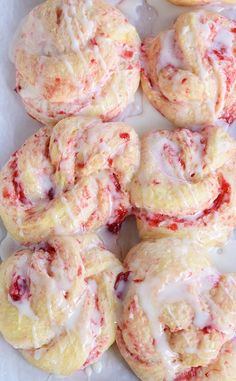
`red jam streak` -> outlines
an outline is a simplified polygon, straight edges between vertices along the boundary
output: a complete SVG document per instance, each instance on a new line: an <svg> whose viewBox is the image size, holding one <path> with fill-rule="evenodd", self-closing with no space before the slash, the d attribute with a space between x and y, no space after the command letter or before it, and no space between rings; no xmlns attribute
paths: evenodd
<svg viewBox="0 0 236 381"><path fill-rule="evenodd" d="M56 10L56 24L59 26L61 24L62 18L62 14L63 12L61 8L57 7Z"/></svg>
<svg viewBox="0 0 236 381"><path fill-rule="evenodd" d="M121 187L118 176L114 173L112 175L112 180L114 184L116 191L116 192L120 192L121 191Z"/></svg>
<svg viewBox="0 0 236 381"><path fill-rule="evenodd" d="M123 299L125 292L126 291L124 286L120 287L120 283L126 283L130 281L131 270L126 272L122 272L118 274L114 285L114 290L115 288L117 298L122 299ZM120 288L122 289L118 291L118 288Z"/></svg>
<svg viewBox="0 0 236 381"><path fill-rule="evenodd" d="M92 46L97 46L98 45L95 37L94 37L89 40L89 41Z"/></svg>
<svg viewBox="0 0 236 381"><path fill-rule="evenodd" d="M101 355L101 351L99 347L100 346L96 346L90 353L87 359L83 365L83 368L85 368L90 365L90 364L95 362L99 357Z"/></svg>
<svg viewBox="0 0 236 381"><path fill-rule="evenodd" d="M18 93L21 91L22 87L19 85L17 85L14 90L17 94Z"/></svg>
<svg viewBox="0 0 236 381"><path fill-rule="evenodd" d="M213 328L213 327L209 325L210 326L207 326L201 329L201 330L203 333L204 334L208 334L212 332Z"/></svg>
<svg viewBox="0 0 236 381"><path fill-rule="evenodd" d="M17 166L17 161L16 152L13 156L13 159L9 166L11 166L10 167L12 171L12 182L17 199L22 203L25 204L29 202L26 197L24 193L23 188L21 184L18 180L19 176L19 174Z"/></svg>
<svg viewBox="0 0 236 381"><path fill-rule="evenodd" d="M125 58L132 58L134 54L134 52L132 51L126 50L122 52L122 57Z"/></svg>
<svg viewBox="0 0 236 381"><path fill-rule="evenodd" d="M9 289L9 294L12 300L16 302L22 301L24 299L28 299L30 295L29 284L26 279L22 278L20 275L16 275L13 277L13 281Z"/></svg>
<svg viewBox="0 0 236 381"><path fill-rule="evenodd" d="M147 367L151 365L150 364L147 360L145 360L136 354L132 353L127 346L124 340L122 335L122 331L120 327L118 325L117 330L120 343L125 350L127 354L131 359L136 361L147 366Z"/></svg>
<svg viewBox="0 0 236 381"><path fill-rule="evenodd" d="M214 48L213 53L217 56L220 61L226 60L225 59L226 49L225 47L221 47L221 48L217 50L215 49Z"/></svg>
<svg viewBox="0 0 236 381"><path fill-rule="evenodd" d="M213 204L210 208L206 209L202 212L202 216L200 216L195 220L198 221L211 214L219 210L222 205L222 204L227 203L226 204L230 202L231 191L231 187L229 183L228 184L222 175L219 180L220 184L219 194L217 198L214 200ZM170 221L169 226L168 224L167 228L173 231L179 230L178 229L178 224L184 224L188 226L193 224L193 222L183 218L173 217L168 215L160 214L155 214L153 217L145 216L146 220L151 227L158 227L161 223L166 221Z"/></svg>
<svg viewBox="0 0 236 381"><path fill-rule="evenodd" d="M47 193L47 195L50 201L54 199L55 193L54 189L52 188L51 187Z"/></svg>
<svg viewBox="0 0 236 381"><path fill-rule="evenodd" d="M188 381L192 379L192 378L197 376L197 372L199 369L199 367L195 367L197 368L191 368L190 370L183 373L178 376L173 380L175 381Z"/></svg>
<svg viewBox="0 0 236 381"><path fill-rule="evenodd" d="M7 188L4 187L3 189L2 196L3 194L3 198L9 199L11 196L11 195Z"/></svg>
<svg viewBox="0 0 236 381"><path fill-rule="evenodd" d="M122 224L124 220L128 213L128 211L124 206L120 205L119 210L118 208L115 212L116 218L114 222L110 223L107 224L107 228L111 233L116 234L120 231Z"/></svg>
<svg viewBox="0 0 236 381"><path fill-rule="evenodd" d="M120 133L119 135L121 139L123 139L129 141L130 140L130 136L129 133Z"/></svg>
<svg viewBox="0 0 236 381"><path fill-rule="evenodd" d="M45 243L42 247L41 249L44 251L47 256L47 259L50 264L55 260L56 253L56 249L48 243Z"/></svg>
<svg viewBox="0 0 236 381"><path fill-rule="evenodd" d="M222 175L220 179L220 187L221 185L220 191L218 196L213 203L212 207L208 209L207 208L204 212L203 211L204 215L208 215L214 212L215 211L219 210L219 209L223 203L228 203L230 202L231 188L230 184L226 182Z"/></svg>

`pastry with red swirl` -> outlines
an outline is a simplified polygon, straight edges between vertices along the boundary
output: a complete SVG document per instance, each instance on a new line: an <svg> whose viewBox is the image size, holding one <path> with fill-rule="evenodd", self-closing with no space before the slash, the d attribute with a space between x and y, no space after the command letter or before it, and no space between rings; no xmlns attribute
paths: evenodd
<svg viewBox="0 0 236 381"><path fill-rule="evenodd" d="M64 235L76 233L80 234L93 231L105 225L113 232L117 231L130 209L129 192L130 182L139 164L139 138L133 129L124 123L103 123L97 119L78 117L73 117L62 120L54 127L44 127L26 141L24 145L13 154L0 173L0 215L9 233L17 240L24 243L32 243L41 241L53 234Z"/></svg>
<svg viewBox="0 0 236 381"><path fill-rule="evenodd" d="M94 234L82 236L52 237L46 243L42 243L33 248L27 248L17 251L0 265L0 331L8 342L20 351L27 360L35 366L51 373L62 375L68 375L93 363L111 346L115 339L116 322L116 311L117 305L113 289L117 274L122 270L121 264L111 253L103 249L101 242Z"/></svg>
<svg viewBox="0 0 236 381"><path fill-rule="evenodd" d="M33 117L45 124L53 124L66 117L80 115L100 117L105 121L109 121L122 112L128 104L132 102L140 80L140 61L139 57L140 39L135 29L118 9L102 0L47 0L33 9L25 19L15 40L15 46L13 56L16 68L16 91L20 96L28 113Z"/></svg>
<svg viewBox="0 0 236 381"><path fill-rule="evenodd" d="M123 276L119 275L116 284L116 288L123 291L122 296L123 301L121 315L117 331L117 343L121 354L138 377L143 381L219 381L235 381L236 367L235 361L236 347L236 340L235 336L236 328L236 273L220 274L210 262L203 248L191 242L187 242L172 238L164 238L159 240L142 242L130 251L125 261L125 272Z"/></svg>
<svg viewBox="0 0 236 381"><path fill-rule="evenodd" d="M200 243L211 246L224 244L236 225L236 142L224 129L212 126L203 128L200 132L194 132L181 128L174 131L162 130L149 133L142 138L141 145L141 162L140 167L132 182L131 191L131 199L136 217L139 231L142 238L159 238L165 236L173 236L181 238L192 237Z"/></svg>
<svg viewBox="0 0 236 381"><path fill-rule="evenodd" d="M189 127L193 125L199 125L212 124L218 118L224 119L228 123L232 123L236 116L236 93L235 89L236 79L236 23L219 14L203 10L183 14L178 17L172 28L159 34L154 38L149 38L144 42L142 50L143 51L144 67L141 78L144 92L154 107L168 119L179 127Z"/></svg>
<svg viewBox="0 0 236 381"><path fill-rule="evenodd" d="M217 0L168 0L172 3L176 5L185 6L203 5L208 4L212 4L217 3ZM231 4L235 4L236 2L236 0L224 0L220 2Z"/></svg>

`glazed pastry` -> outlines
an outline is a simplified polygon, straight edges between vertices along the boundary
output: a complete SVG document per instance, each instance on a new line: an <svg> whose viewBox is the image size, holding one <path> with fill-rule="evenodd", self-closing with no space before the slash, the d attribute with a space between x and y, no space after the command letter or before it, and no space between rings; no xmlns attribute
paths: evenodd
<svg viewBox="0 0 236 381"><path fill-rule="evenodd" d="M88 232L93 231L107 224L110 231L117 232L123 220L129 212L130 205L128 188L132 177L139 164L139 143L138 136L132 128L123 123L103 123L96 119L77 117L73 117L61 121L54 127L43 127L36 134L29 138L21 148L13 154L0 173L0 214L7 229L15 239L24 243L38 242L53 234L62 235Z"/></svg>
<svg viewBox="0 0 236 381"><path fill-rule="evenodd" d="M0 265L0 330L6 340L21 352L30 363L48 372L63 375L67 375L94 362L108 349L115 339L116 301L113 288L117 275L122 268L118 260L109 252L103 249L100 240L94 235L63 237L53 237L47 243L39 244L35 248L19 250Z"/></svg>
<svg viewBox="0 0 236 381"><path fill-rule="evenodd" d="M143 48L144 69L142 75L142 86L146 95L155 108L159 111L168 119L180 127L188 127L194 125L211 124L218 118L224 119L228 123L232 123L236 115L236 93L235 89L236 73L235 47L236 23L219 14L201 10L180 15L171 29L160 33L157 37L145 40Z"/></svg>
<svg viewBox="0 0 236 381"><path fill-rule="evenodd" d="M41 122L47 124L53 124L66 117L76 115L81 115L101 117L105 121L110 120L119 114L128 104L132 102L140 80L140 68L139 55L140 41L136 31L119 10L102 0L47 0L32 10L24 21L16 38L13 56L16 67L16 90L20 96L28 113Z"/></svg>
<svg viewBox="0 0 236 381"><path fill-rule="evenodd" d="M203 249L191 242L184 242L180 240L164 238L156 241L142 242L130 251L125 261L125 273L118 275L115 288L119 291L118 296L123 300L121 316L117 331L117 343L122 355L132 369L142 381L209 381L232 381L236 379L236 366L235 362L236 346L235 338L236 322L236 274L220 274L210 263Z"/></svg>
<svg viewBox="0 0 236 381"><path fill-rule="evenodd" d="M192 132L186 129L177 129L173 131L164 130L152 132L143 137L141 143L141 162L140 167L132 182L131 193L131 199L137 219L138 229L142 238L159 238L165 236L175 236L180 238L191 237L205 245L220 245L225 243L236 224L236 173L235 169L236 149L236 143L224 129L211 126L203 129L199 132Z"/></svg>
<svg viewBox="0 0 236 381"><path fill-rule="evenodd" d="M185 6L202 5L208 4L217 3L217 0L168 0L172 3L176 5ZM235 4L236 2L236 0L224 0L220 2L231 4Z"/></svg>

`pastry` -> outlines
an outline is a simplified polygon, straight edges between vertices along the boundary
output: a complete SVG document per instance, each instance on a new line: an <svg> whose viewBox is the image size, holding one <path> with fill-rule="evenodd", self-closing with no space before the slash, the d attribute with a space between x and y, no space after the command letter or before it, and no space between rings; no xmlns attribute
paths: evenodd
<svg viewBox="0 0 236 381"><path fill-rule="evenodd" d="M132 102L140 80L140 68L139 55L140 41L136 31L119 10L102 0L47 0L33 9L26 18L20 29L14 45L13 53L16 69L16 91L20 96L28 113L33 117L45 124L53 124L66 117L76 115L96 116L106 121L110 120L122 112L127 105Z"/></svg>
<svg viewBox="0 0 236 381"><path fill-rule="evenodd" d="M34 135L28 139L22 147L13 154L0 173L0 215L7 229L16 240L25 243L32 243L41 241L53 234L64 235L93 231L107 224L110 231L117 232L123 220L129 212L130 206L128 189L131 179L139 164L139 143L138 136L132 128L123 123L103 123L97 119L78 117L73 117L62 120L53 128L48 126L42 128Z"/></svg>
<svg viewBox="0 0 236 381"><path fill-rule="evenodd" d="M125 261L125 275L117 277L116 288L122 290L122 310L117 332L117 343L122 355L132 369L142 381L162 381L166 380L175 381L232 381L236 379L236 366L235 362L236 348L235 336L236 324L236 274L220 274L210 263L203 248L196 245L192 242L186 242L172 238L164 238L159 240L142 242L130 251Z"/></svg>
<svg viewBox="0 0 236 381"><path fill-rule="evenodd" d="M51 237L46 243L39 244L33 248L27 248L17 251L0 265L0 330L6 340L21 352L26 359L35 366L53 374L67 375L94 362L108 349L115 339L116 303L113 289L117 274L123 269L118 260L109 252L103 249L100 241L95 235L86 235L84 236Z"/></svg>
<svg viewBox="0 0 236 381"><path fill-rule="evenodd" d="M189 130L179 128L174 131L162 130L149 133L144 136L141 141L141 162L140 167L132 182L131 191L131 200L137 220L139 232L142 238L159 238L165 236L175 236L180 238L189 237L205 245L220 245L225 243L236 224L236 173L235 169L236 149L236 143L224 129L212 126L203 128L200 132L193 132Z"/></svg>
<svg viewBox="0 0 236 381"><path fill-rule="evenodd" d="M180 15L171 29L162 32L154 38L148 38L144 43L142 48L144 63L141 79L144 92L153 106L169 120L180 127L188 127L195 125L211 124L218 118L222 119L228 123L232 123L236 115L236 93L235 89L236 77L235 40L236 36L236 23L217 13L201 10Z"/></svg>
<svg viewBox="0 0 236 381"><path fill-rule="evenodd" d="M208 4L217 3L217 0L168 0L172 3L176 5L185 6L202 5ZM236 0L224 0L221 2L231 4L235 4L236 2Z"/></svg>

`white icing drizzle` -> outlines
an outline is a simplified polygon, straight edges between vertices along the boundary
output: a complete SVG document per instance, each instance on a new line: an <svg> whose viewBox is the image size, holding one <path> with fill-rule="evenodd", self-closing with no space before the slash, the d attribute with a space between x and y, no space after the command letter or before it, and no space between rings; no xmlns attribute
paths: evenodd
<svg viewBox="0 0 236 381"><path fill-rule="evenodd" d="M177 158L180 153L181 149L179 145L167 138L161 136L157 138L153 137L151 133L147 143L150 151L151 167L158 167L164 175L172 180L172 181L177 182L183 181L186 182L180 162L176 160L175 162L175 166L169 162L168 158L169 156L169 150L171 150ZM167 158L165 152L165 147L168 147ZM143 180L141 177L141 183Z"/></svg>
<svg viewBox="0 0 236 381"><path fill-rule="evenodd" d="M98 62L99 61L101 65L101 66L105 72L107 69L107 65L105 61L100 53L100 51L99 46L95 45L93 48L95 56Z"/></svg>
<svg viewBox="0 0 236 381"><path fill-rule="evenodd" d="M68 331L75 331L77 330L78 322L80 318L82 308L84 308L84 304L86 299L86 293L85 291L78 301L76 309L74 311L66 322L65 325L65 329Z"/></svg>
<svg viewBox="0 0 236 381"><path fill-rule="evenodd" d="M157 64L157 70L158 72L162 69L169 65L171 65L177 68L182 68L182 62L177 56L175 52L175 48L174 31L170 30L164 33L161 43L161 48L159 58Z"/></svg>
<svg viewBox="0 0 236 381"><path fill-rule="evenodd" d="M38 341L38 336L35 325L32 325L32 333L33 345L35 348L39 348L40 346L39 339Z"/></svg>
<svg viewBox="0 0 236 381"><path fill-rule="evenodd" d="M20 301L14 301L8 294L8 301L17 308L20 316L25 316L32 320L37 320L38 318L32 310L30 300L26 299L24 299Z"/></svg>
<svg viewBox="0 0 236 381"><path fill-rule="evenodd" d="M92 320L92 333L95 338L101 334L101 313L96 309L94 309L93 312L91 320ZM95 280L90 279L88 282L88 288L94 299L98 291L97 288L97 284Z"/></svg>
<svg viewBox="0 0 236 381"><path fill-rule="evenodd" d="M171 381L178 370L179 366L178 357L177 353L173 352L170 347L162 324L160 320L162 309L165 305L165 304L174 303L178 301L186 301L191 307L194 313L194 320L193 322L197 328L203 328L211 319L210 313L203 309L200 297L204 300L205 296L213 286L216 279L218 279L218 272L210 268L206 268L195 280L194 278L179 280L173 283L158 284L158 278L153 278L147 279L137 286L137 292L141 306L148 318L153 336L156 341L156 347L161 356L164 366L165 364L167 375L167 380ZM190 286L197 282L198 284L198 295L191 293Z"/></svg>
<svg viewBox="0 0 236 381"><path fill-rule="evenodd" d="M14 301L8 293L8 301L17 308L18 311L20 316L25 316L32 320L37 320L37 316L34 313L32 309L30 304L30 300L24 297L20 300L18 301ZM16 271L16 275L21 277L20 278L23 280L27 279L28 274L27 270L28 264L28 257L25 253L25 255L21 255L18 257Z"/></svg>
<svg viewBox="0 0 236 381"><path fill-rule="evenodd" d="M223 46L226 50L226 54L232 54L233 43L234 39L233 33L228 31L228 30L221 28L218 29L216 36L213 41L212 48L212 50L217 49L215 50L220 50Z"/></svg>
<svg viewBox="0 0 236 381"><path fill-rule="evenodd" d="M70 37L71 42L71 46L75 53L80 57L81 61L83 63L85 70L87 66L87 65L86 61L80 48L80 44L74 30L72 23L72 17L69 13L71 9L71 7L63 2L63 11L66 23L67 31L67 32Z"/></svg>
<svg viewBox="0 0 236 381"><path fill-rule="evenodd" d="M73 210L70 204L70 203L65 197L61 196L61 201L63 204L65 208L67 214L71 223L72 223L73 228L76 229L76 221L78 217L73 213Z"/></svg>
<svg viewBox="0 0 236 381"><path fill-rule="evenodd" d="M234 239L230 239L224 247L224 248L219 250L217 249L211 249L209 253L211 259L218 270L219 271L223 273L227 273L236 272L236 264L235 260L236 246L236 240Z"/></svg>
<svg viewBox="0 0 236 381"><path fill-rule="evenodd" d="M202 173L203 165L204 152L205 146L202 142L202 135L197 133L193 133L189 136L186 132L185 137L185 141L187 142L188 146L191 151L191 167L193 172L197 174L201 174Z"/></svg>
<svg viewBox="0 0 236 381"><path fill-rule="evenodd" d="M176 373L177 369L177 365L174 365L174 362L177 358L177 354L171 350L169 345L165 334L164 329L158 317L159 312L156 306L157 303L153 304L154 300L150 300L151 295L153 297L152 287L145 282L145 284L141 284L138 288L138 294L141 305L143 309L149 320L149 321L153 336L158 344L158 350L162 356L162 360L165 365L167 374L167 381L173 380L173 377Z"/></svg>

